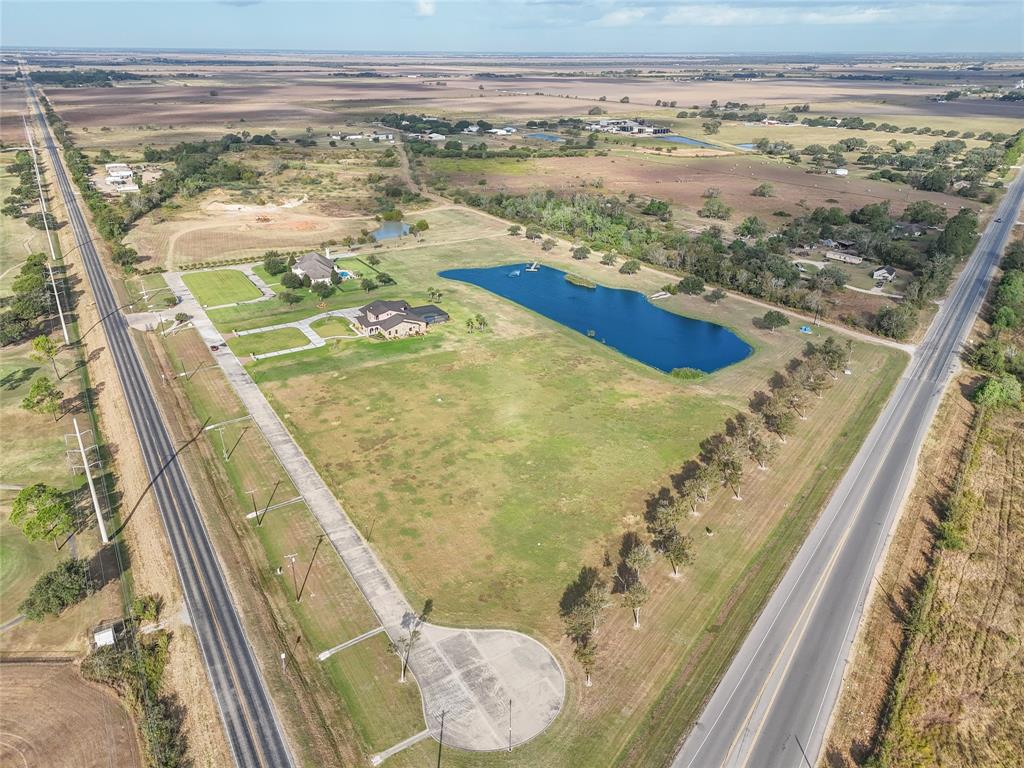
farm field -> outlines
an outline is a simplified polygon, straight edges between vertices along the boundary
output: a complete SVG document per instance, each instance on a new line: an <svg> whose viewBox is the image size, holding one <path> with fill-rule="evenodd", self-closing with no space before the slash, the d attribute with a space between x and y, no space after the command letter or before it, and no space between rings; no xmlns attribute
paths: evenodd
<svg viewBox="0 0 1024 768"><path fill-rule="evenodd" d="M255 284L241 271L230 269L186 273L181 277L195 298L204 306L217 306L227 304L233 304L260 298L262 294Z"/></svg>
<svg viewBox="0 0 1024 768"><path fill-rule="evenodd" d="M6 663L0 666L0 764L7 766L49 766L53 768L104 768L111 765L127 768L140 768L145 764L132 720L111 690L83 681L72 664L28 664Z"/></svg>

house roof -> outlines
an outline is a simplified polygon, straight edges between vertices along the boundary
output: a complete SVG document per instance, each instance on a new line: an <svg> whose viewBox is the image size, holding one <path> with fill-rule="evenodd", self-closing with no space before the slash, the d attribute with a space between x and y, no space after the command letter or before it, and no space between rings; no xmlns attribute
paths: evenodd
<svg viewBox="0 0 1024 768"><path fill-rule="evenodd" d="M404 323L411 323L419 325L425 325L425 321L421 318L411 314L407 314L403 312L380 320L373 321L369 320L365 314L361 314L356 317L357 324L366 329L378 328L384 331L389 330Z"/></svg>
<svg viewBox="0 0 1024 768"><path fill-rule="evenodd" d="M400 312L406 312L410 309L410 305L403 300L376 300L360 308L360 312L364 314L378 315L389 311Z"/></svg>
<svg viewBox="0 0 1024 768"><path fill-rule="evenodd" d="M428 304L410 308L409 313L421 318L433 316L441 316L448 318L449 316L447 312L433 304Z"/></svg>
<svg viewBox="0 0 1024 768"><path fill-rule="evenodd" d="M879 272L883 272L890 275L896 275L896 270L894 267L886 265L878 268L874 270L873 274L877 274Z"/></svg>
<svg viewBox="0 0 1024 768"><path fill-rule="evenodd" d="M312 279L322 279L329 278L334 270L334 262L314 250L305 254L294 265Z"/></svg>

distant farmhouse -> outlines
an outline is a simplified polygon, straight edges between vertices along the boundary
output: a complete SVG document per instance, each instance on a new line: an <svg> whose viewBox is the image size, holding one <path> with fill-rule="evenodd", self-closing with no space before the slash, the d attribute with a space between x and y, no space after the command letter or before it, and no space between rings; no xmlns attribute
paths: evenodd
<svg viewBox="0 0 1024 768"><path fill-rule="evenodd" d="M445 311L434 305L427 305L412 307L404 300L377 300L360 308L355 321L358 330L365 335L380 335L386 338L399 338L426 333L428 325L449 321L449 316Z"/></svg>
<svg viewBox="0 0 1024 768"><path fill-rule="evenodd" d="M134 180L134 173L128 164L122 163L111 163L105 165L106 181L114 191L119 193L132 192L137 192L139 188Z"/></svg>
<svg viewBox="0 0 1024 768"><path fill-rule="evenodd" d="M626 119L603 119L594 123L587 125L587 130L610 133L615 133L619 132L634 135L660 135L670 133L670 128L650 125L643 119L632 120Z"/></svg>
<svg viewBox="0 0 1024 768"><path fill-rule="evenodd" d="M333 261L317 252L311 251L299 258L292 268L292 272L301 278L309 277L312 284L327 283L332 283L332 276L337 270Z"/></svg>

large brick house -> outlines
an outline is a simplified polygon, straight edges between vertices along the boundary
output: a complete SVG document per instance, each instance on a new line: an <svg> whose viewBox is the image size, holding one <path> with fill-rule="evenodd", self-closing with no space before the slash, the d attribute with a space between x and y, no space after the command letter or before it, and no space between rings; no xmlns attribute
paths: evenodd
<svg viewBox="0 0 1024 768"><path fill-rule="evenodd" d="M403 300L377 300L360 308L355 322L360 332L366 335L380 335L386 338L398 338L425 333L429 325L449 320L448 314L435 305L427 305L413 307Z"/></svg>

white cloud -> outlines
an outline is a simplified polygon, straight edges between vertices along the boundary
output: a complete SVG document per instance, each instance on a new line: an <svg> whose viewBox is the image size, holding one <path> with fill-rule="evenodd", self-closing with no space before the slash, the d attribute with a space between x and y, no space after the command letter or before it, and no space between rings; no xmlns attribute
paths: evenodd
<svg viewBox="0 0 1024 768"><path fill-rule="evenodd" d="M590 22L590 26L611 28L628 26L640 20L646 16L649 11L645 8L630 8L628 9L621 9L612 11Z"/></svg>
<svg viewBox="0 0 1024 768"><path fill-rule="evenodd" d="M836 4L791 2L766 5L756 5L752 3L721 3L703 4L689 3L678 5L667 11L661 20L663 24L685 26L768 26L791 25L832 25L839 26L906 22L911 20L949 18L959 16L964 7L946 4L908 3L896 5L889 4L884 2Z"/></svg>
<svg viewBox="0 0 1024 768"><path fill-rule="evenodd" d="M436 11L436 0L416 0L416 16L426 17L433 16Z"/></svg>

